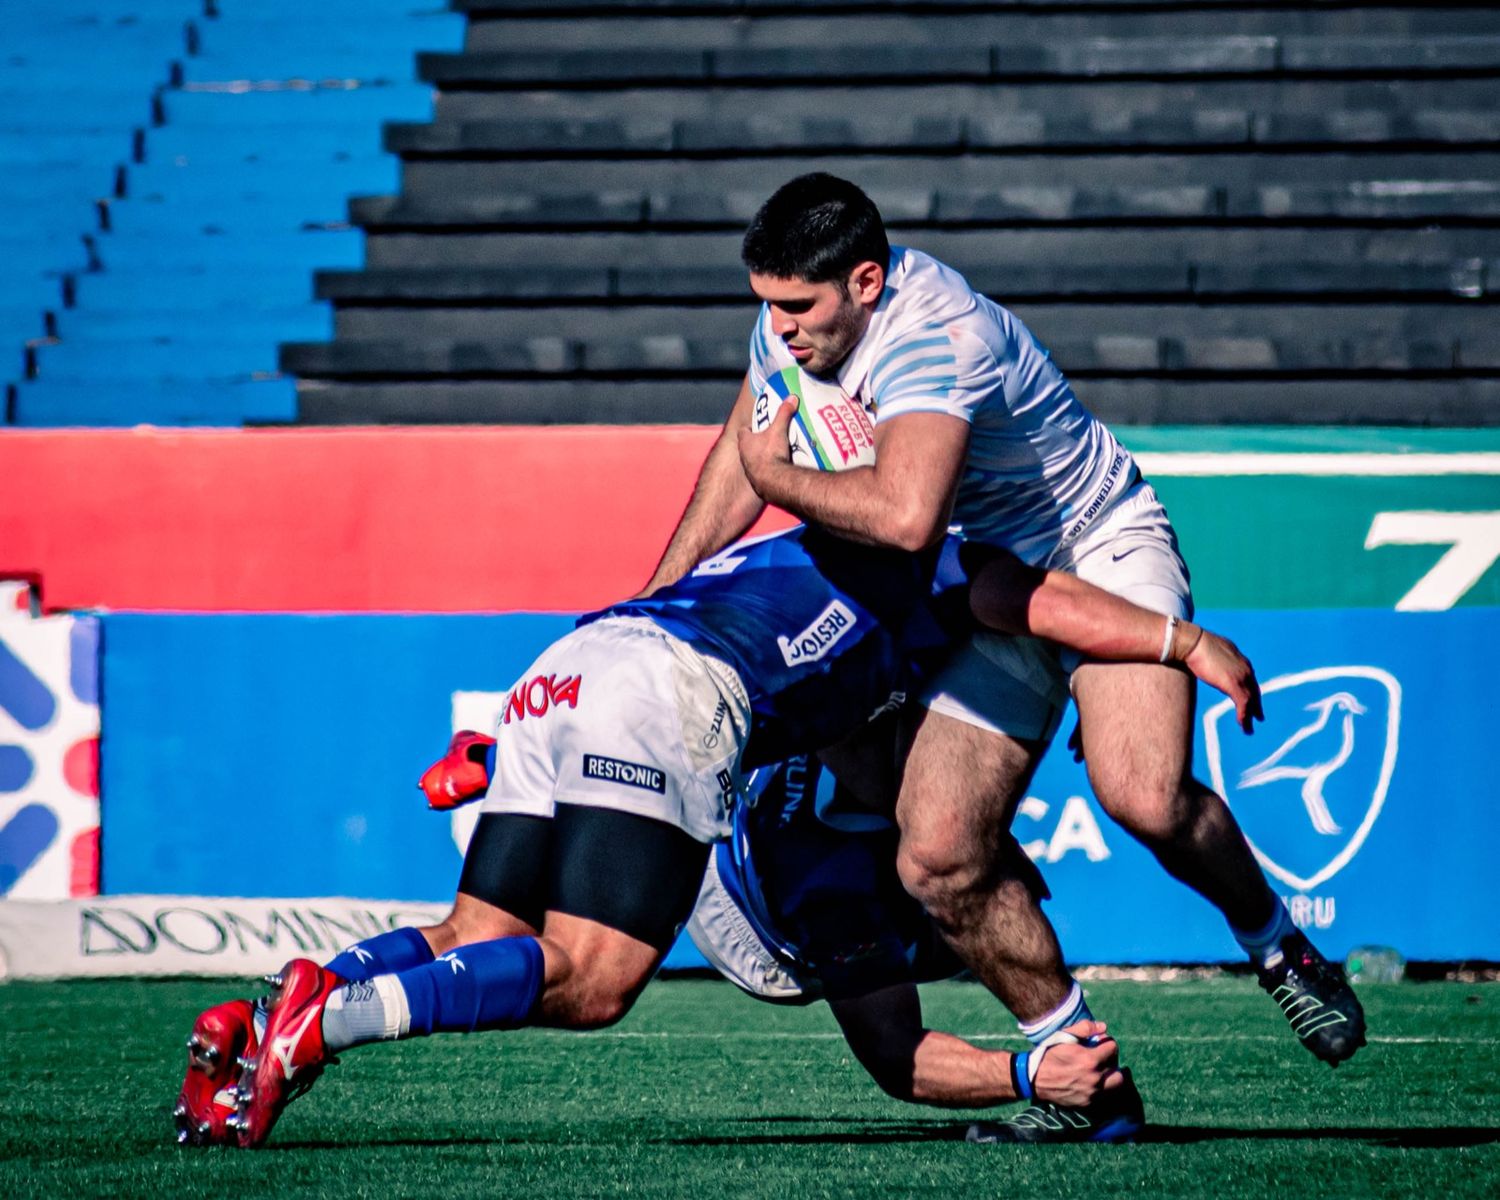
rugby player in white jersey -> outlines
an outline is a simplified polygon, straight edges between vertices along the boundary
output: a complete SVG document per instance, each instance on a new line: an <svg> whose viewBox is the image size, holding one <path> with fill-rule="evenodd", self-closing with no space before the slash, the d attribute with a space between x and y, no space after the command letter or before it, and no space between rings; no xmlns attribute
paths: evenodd
<svg viewBox="0 0 1500 1200"><path fill-rule="evenodd" d="M917 250L890 246L875 205L852 183L818 173L793 179L766 202L745 236L743 256L762 307L750 340L750 370L645 595L672 581L746 530L768 502L858 543L918 550L952 531L1006 547L1029 564L1067 571L1177 622L1193 612L1188 573L1164 509L1127 450L1079 402L1046 351L1013 314L974 292L957 272ZM1055 939L1021 878L1019 848L1008 832L1018 802L1072 695L1091 783L1104 809L1150 850L1167 870L1218 907L1305 1046L1334 1066L1364 1045L1364 1014L1340 972L1310 946L1264 878L1225 803L1191 774L1193 681L1171 665L1088 662L1030 641L982 633L926 691L899 795L900 874L966 962L1027 1025L1048 1020L1067 1000L1068 980ZM827 473L793 465L787 446L788 403L764 432L751 429L756 400L772 374L793 365L842 387L875 421L875 465Z"/></svg>

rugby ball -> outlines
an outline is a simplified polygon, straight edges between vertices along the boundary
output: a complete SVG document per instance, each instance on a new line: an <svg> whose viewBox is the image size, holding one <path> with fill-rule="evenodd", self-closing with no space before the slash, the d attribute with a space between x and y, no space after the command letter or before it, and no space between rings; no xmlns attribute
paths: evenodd
<svg viewBox="0 0 1500 1200"><path fill-rule="evenodd" d="M752 416L752 429L757 432L768 428L781 403L789 399L801 400L789 430L792 464L814 469L836 471L875 463L874 432L872 420L858 401L847 396L836 383L821 380L793 365L773 374L756 399Z"/></svg>

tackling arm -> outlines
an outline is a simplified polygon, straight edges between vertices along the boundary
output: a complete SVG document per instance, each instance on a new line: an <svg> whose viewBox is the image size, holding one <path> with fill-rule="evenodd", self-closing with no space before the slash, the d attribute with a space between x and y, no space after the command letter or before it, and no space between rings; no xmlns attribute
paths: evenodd
<svg viewBox="0 0 1500 1200"><path fill-rule="evenodd" d="M714 554L744 534L763 511L765 503L752 489L741 465L736 441L741 431L749 429L754 399L747 374L722 431L704 462L692 495L651 579L638 595L648 595L688 574L702 559Z"/></svg>
<svg viewBox="0 0 1500 1200"><path fill-rule="evenodd" d="M1019 1099L1012 1078L1013 1055L1006 1051L987 1051L952 1035L923 1027L919 995L914 985L902 983L853 999L829 1001L852 1053L887 1094L906 1101L956 1108L985 1108ZM1045 1049L1034 1073L1036 1097L1075 1107L1088 1106L1103 1089L1120 1084L1116 1044L1106 1036L1103 1023L1082 1021L1068 1030L1076 1039L1095 1038L1096 1045L1061 1042Z"/></svg>
<svg viewBox="0 0 1500 1200"><path fill-rule="evenodd" d="M1248 734L1255 719L1263 719L1259 686L1252 665L1232 642L1190 622L1161 616L1065 572L1040 570L996 548L971 545L963 553L987 556L974 573L969 599L971 612L983 624L1007 633L1042 637L1102 661L1180 663L1195 676L1234 700L1239 724Z"/></svg>
<svg viewBox="0 0 1500 1200"><path fill-rule="evenodd" d="M947 526L968 446L969 426L964 420L944 413L924 412L894 417L876 427L876 464L828 473L791 464L788 431L796 404L784 401L763 433L752 433L747 423L737 436L743 475L760 499L855 542L917 551L940 539Z"/></svg>

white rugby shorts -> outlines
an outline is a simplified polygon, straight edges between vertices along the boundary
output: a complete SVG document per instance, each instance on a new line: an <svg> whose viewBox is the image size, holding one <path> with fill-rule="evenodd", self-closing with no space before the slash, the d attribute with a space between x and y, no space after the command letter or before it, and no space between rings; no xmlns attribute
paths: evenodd
<svg viewBox="0 0 1500 1200"><path fill-rule="evenodd" d="M1082 656L1034 638L1020 638L984 631L974 635L926 687L919 699L928 709L984 729L1022 739L1045 741L1054 734L1069 700L1069 678ZM1149 610L1186 619L1193 613L1189 576L1167 514L1152 486L1141 480L1074 542L1055 551L1046 566L1066 571Z"/></svg>
<svg viewBox="0 0 1500 1200"><path fill-rule="evenodd" d="M750 725L749 703L737 672L642 618L605 618L572 631L545 650L512 689L496 729L496 771L479 811L552 817L557 803L579 804L631 813L672 824L702 843L729 835L732 803L740 787L738 759Z"/></svg>

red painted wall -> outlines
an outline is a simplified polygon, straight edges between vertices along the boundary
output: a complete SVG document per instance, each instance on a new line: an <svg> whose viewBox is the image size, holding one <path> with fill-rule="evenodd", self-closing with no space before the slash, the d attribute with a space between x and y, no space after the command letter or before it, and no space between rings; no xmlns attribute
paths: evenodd
<svg viewBox="0 0 1500 1200"><path fill-rule="evenodd" d="M215 611L401 611L580 610L636 591L651 572L679 515L716 431L705 427L423 428L394 429L0 431L0 572L39 575L48 607ZM783 514L771 514L768 524L787 524Z"/></svg>

